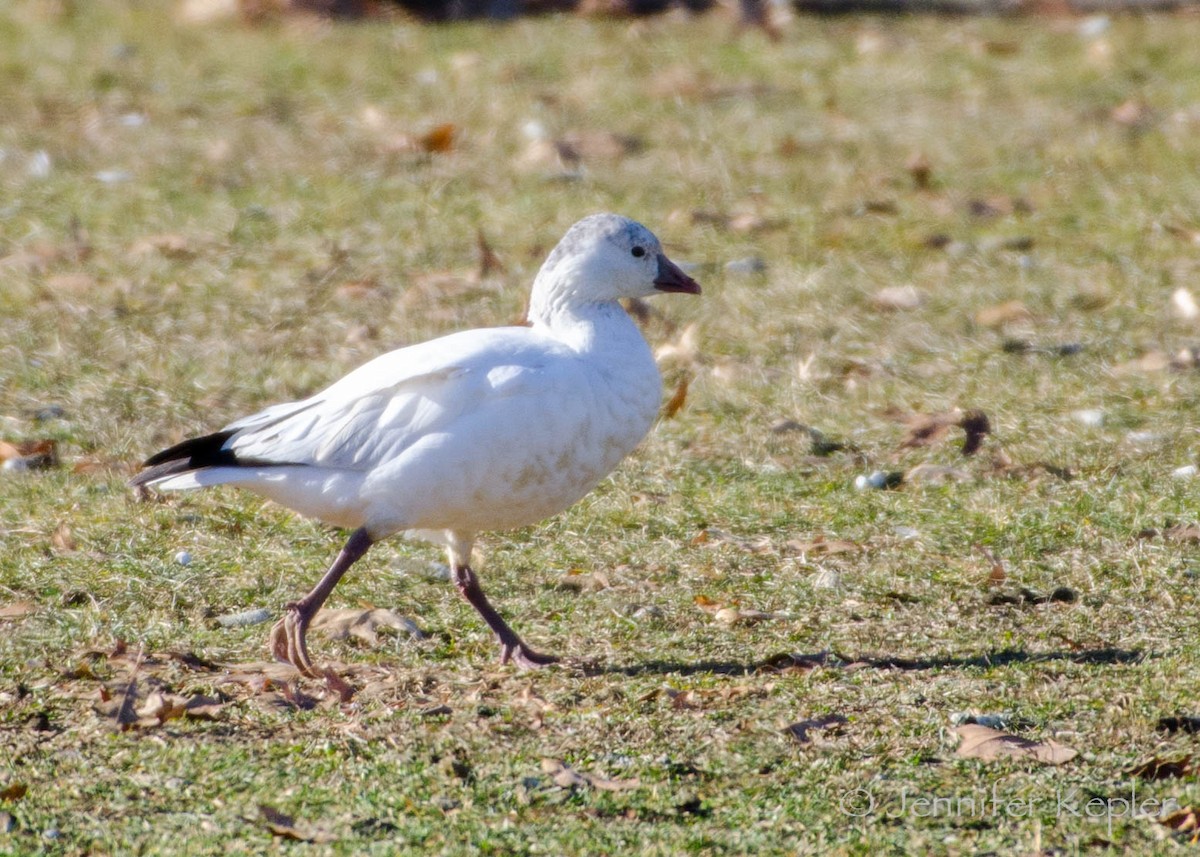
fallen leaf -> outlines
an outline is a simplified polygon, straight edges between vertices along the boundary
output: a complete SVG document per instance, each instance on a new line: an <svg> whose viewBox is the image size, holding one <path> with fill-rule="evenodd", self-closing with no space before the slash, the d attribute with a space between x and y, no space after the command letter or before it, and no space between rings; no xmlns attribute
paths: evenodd
<svg viewBox="0 0 1200 857"><path fill-rule="evenodd" d="M807 732L817 729L823 729L848 724L848 718L838 714L830 714L822 717L800 721L789 725L783 731L801 744L807 744L812 741Z"/></svg>
<svg viewBox="0 0 1200 857"><path fill-rule="evenodd" d="M21 618L35 612L37 608L35 602L24 600L16 601L0 606L0 620Z"/></svg>
<svg viewBox="0 0 1200 857"><path fill-rule="evenodd" d="M993 585L1004 582L1007 578L1007 575L1003 561L996 556L993 552L981 544L976 544L974 547L988 559L991 565L990 572L987 579L988 585Z"/></svg>
<svg viewBox="0 0 1200 857"><path fill-rule="evenodd" d="M975 323L981 327L998 328L1014 322L1022 322L1031 320L1033 316L1027 306L1019 300L1011 300L979 310L975 316Z"/></svg>
<svg viewBox="0 0 1200 857"><path fill-rule="evenodd" d="M952 426L964 429L965 437L961 453L965 456L973 455L981 446L984 438L991 430L989 417L982 410L971 409L964 412L957 408L953 411L930 415L917 415L906 420L909 427L908 433L901 443L900 448L912 448L928 446L940 440Z"/></svg>
<svg viewBox="0 0 1200 857"><path fill-rule="evenodd" d="M672 419L682 409L686 401L689 385L689 376L686 372L681 374L675 390L671 397L663 408L663 419Z"/></svg>
<svg viewBox="0 0 1200 857"><path fill-rule="evenodd" d="M94 290L98 284L97 278L85 272L69 272L54 275L47 278L43 283L43 289L52 296L81 296Z"/></svg>
<svg viewBox="0 0 1200 857"><path fill-rule="evenodd" d="M839 539L826 539L824 535L818 535L812 541L796 540L789 540L784 547L802 554L823 555L828 555L840 553L855 552L862 550L863 546L851 541Z"/></svg>
<svg viewBox="0 0 1200 857"><path fill-rule="evenodd" d="M419 145L424 151L432 153L445 153L453 149L457 135L457 127L452 123L443 123L429 130L418 138Z"/></svg>
<svg viewBox="0 0 1200 857"><path fill-rule="evenodd" d="M988 762L1006 758L1028 758L1045 764L1058 765L1067 762L1078 754L1076 750L1052 741L1038 742L976 724L963 724L953 730L963 739L955 754L962 758L975 758Z"/></svg>
<svg viewBox="0 0 1200 857"><path fill-rule="evenodd" d="M924 152L918 151L912 153L904 166L912 178L915 187L922 190L929 188L932 175L932 165Z"/></svg>
<svg viewBox="0 0 1200 857"><path fill-rule="evenodd" d="M427 636L414 621L385 608L373 608L359 609L349 608L347 609L328 609L320 611L314 619L311 626L312 630L319 630L334 639L344 639L351 636L356 637L372 647L379 646L378 630L387 628L406 633L413 639L423 639Z"/></svg>
<svg viewBox="0 0 1200 857"><path fill-rule="evenodd" d="M1158 818L1158 822L1164 826L1179 833L1194 833L1200 830L1200 807L1190 806L1180 809L1168 815Z"/></svg>
<svg viewBox="0 0 1200 857"><path fill-rule="evenodd" d="M25 796L28 790L28 786L22 782L13 782L0 789L0 801L15 801L19 800Z"/></svg>
<svg viewBox="0 0 1200 857"><path fill-rule="evenodd" d="M57 441L49 439L13 443L0 440L0 462L7 468L26 470L36 470L52 468L58 466Z"/></svg>
<svg viewBox="0 0 1200 857"><path fill-rule="evenodd" d="M572 568L558 583L556 588L567 591L578 592L596 592L609 588L611 583L607 575L602 572L584 573Z"/></svg>
<svg viewBox="0 0 1200 857"><path fill-rule="evenodd" d="M266 804L258 804L259 813L267 828L272 834L281 838L310 843L325 843L334 841L338 838L328 831L303 822L298 822L293 818Z"/></svg>
<svg viewBox="0 0 1200 857"><path fill-rule="evenodd" d="M58 525L51 535L51 545L55 552L60 553L74 553L78 548L77 543L72 534L70 527L65 522Z"/></svg>
<svg viewBox="0 0 1200 857"><path fill-rule="evenodd" d="M167 258L179 260L190 259L196 255L187 237L173 232L146 236L136 241L130 246L129 253L133 255L146 255L157 253Z"/></svg>
<svg viewBox="0 0 1200 857"><path fill-rule="evenodd" d="M566 764L561 760L553 758L543 758L541 762L542 771L551 776L555 784L563 788L575 788L585 786L605 791L617 791L635 789L640 787L640 780L636 778L623 780L611 779L601 776L577 771Z"/></svg>
<svg viewBox="0 0 1200 857"><path fill-rule="evenodd" d="M1175 759L1163 759L1155 757L1133 766L1125 771L1126 775L1148 780L1160 780L1187 777L1192 777L1200 772L1200 768L1191 755L1185 755Z"/></svg>

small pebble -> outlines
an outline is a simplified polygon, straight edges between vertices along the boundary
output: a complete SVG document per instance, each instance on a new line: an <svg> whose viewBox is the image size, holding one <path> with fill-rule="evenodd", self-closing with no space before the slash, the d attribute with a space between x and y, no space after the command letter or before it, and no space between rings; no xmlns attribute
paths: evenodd
<svg viewBox="0 0 1200 857"><path fill-rule="evenodd" d="M1179 479L1189 479L1195 477L1200 469L1195 465L1186 465L1172 470L1172 477Z"/></svg>
<svg viewBox="0 0 1200 857"><path fill-rule="evenodd" d="M1099 409L1083 409L1074 411L1071 415L1075 420L1084 425L1090 427L1099 427L1103 425L1105 420L1105 415L1103 411Z"/></svg>
<svg viewBox="0 0 1200 857"><path fill-rule="evenodd" d="M94 177L99 181L106 184L118 184L132 179L132 174L126 171L120 170L102 170L95 173Z"/></svg>
<svg viewBox="0 0 1200 857"><path fill-rule="evenodd" d="M178 565L187 566L192 562L192 555L186 550L181 550L174 556L174 560Z"/></svg>
<svg viewBox="0 0 1200 857"><path fill-rule="evenodd" d="M856 476L854 483L855 487L860 490L871 489L881 490L899 486L903 481L903 474L899 472L890 472L878 470L869 474Z"/></svg>
<svg viewBox="0 0 1200 857"><path fill-rule="evenodd" d="M26 169L28 174L34 178L45 178L50 175L52 168L52 160L48 152L44 150L39 150L33 154L28 163Z"/></svg>
<svg viewBox="0 0 1200 857"><path fill-rule="evenodd" d="M901 525L897 525L893 527L893 532L902 539L907 540L915 539L920 537L920 531L912 527Z"/></svg>

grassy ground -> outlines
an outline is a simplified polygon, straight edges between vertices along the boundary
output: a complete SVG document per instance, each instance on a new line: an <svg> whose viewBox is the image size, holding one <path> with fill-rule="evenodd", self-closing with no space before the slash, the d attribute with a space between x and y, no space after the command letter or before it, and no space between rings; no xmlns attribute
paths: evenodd
<svg viewBox="0 0 1200 857"><path fill-rule="evenodd" d="M1137 762L1195 754L1196 738L1159 728L1161 718L1200 714L1196 531L1167 528L1199 517L1196 483L1171 474L1197 459L1195 368L1161 365L1197 339L1197 322L1172 310L1171 293L1200 283L1200 80L1193 71L1200 18L1122 19L1083 33L1077 21L796 20L777 44L717 17L618 23L571 19L430 28L399 22L183 26L166 3L12 3L0 11L0 439L58 441L60 468L0 474L0 852L24 854L237 853L1047 853L1185 851L1187 838L1145 815L1200 803L1196 774L1155 780L1129 772ZM533 644L588 663L529 676L493 665L494 642L435 569L435 550L398 541L377 547L336 590L333 607L386 607L415 620L429 636L382 635L376 645L313 635L314 650L360 689L350 701L261 663L266 625L226 628L213 617L279 605L305 591L336 551L339 535L246 495L218 491L138 503L123 486L130 465L162 445L326 383L379 351L455 329L519 319L532 272L566 225L606 208L646 221L706 287L702 300L662 299L646 325L671 385L691 376L687 405L587 500L540 528L485 539L481 570L492 597ZM1064 766L958 758L953 715L1003 715L1006 730L1079 750ZM961 456L957 432L908 448L902 416L980 407L994 428L977 455ZM202 717L171 718L156 691L212 701ZM855 477L880 470L911 474L897 490L856 490ZM486 235L505 269L478 276L476 231ZM574 133L583 163L556 161L545 141ZM1066 587L1075 600L1038 603L1020 594ZM823 456L799 423L847 446ZM259 804L295 817L298 830L277 819L273 835ZM800 741L787 726L835 716ZM951 469L937 480L910 473L922 463ZM449 150L424 135L452 122Z"/></svg>

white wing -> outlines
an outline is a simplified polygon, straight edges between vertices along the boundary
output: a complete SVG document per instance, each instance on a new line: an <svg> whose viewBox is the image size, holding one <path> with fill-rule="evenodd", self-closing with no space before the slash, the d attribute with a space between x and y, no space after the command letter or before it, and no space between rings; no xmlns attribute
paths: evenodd
<svg viewBox="0 0 1200 857"><path fill-rule="evenodd" d="M237 432L224 445L240 459L261 463L305 465L364 471L395 458L423 436L442 430L465 413L488 408L488 404L529 389L532 375L544 383L543 368L549 360L559 360L568 350L526 328L498 328L463 332L391 352L374 359L307 400L277 405L226 426Z"/></svg>

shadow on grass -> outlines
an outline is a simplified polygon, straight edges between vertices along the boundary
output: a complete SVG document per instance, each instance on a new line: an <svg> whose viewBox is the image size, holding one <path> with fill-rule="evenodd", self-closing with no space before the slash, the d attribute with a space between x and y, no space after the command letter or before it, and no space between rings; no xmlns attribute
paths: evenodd
<svg viewBox="0 0 1200 857"><path fill-rule="evenodd" d="M819 667L853 669L869 668L914 671L942 669L986 668L1043 663L1072 663L1084 665L1119 665L1137 663L1149 656L1139 650L1129 650L1112 647L1068 652L1029 652L1018 649L1008 649L961 657L906 658L879 656L848 657L829 652L811 654L783 653L760 661L746 662L707 660L690 663L657 660L623 666L591 664L583 669L587 675L618 674L633 676L652 674L694 675L703 674L744 675L763 672L803 671Z"/></svg>

